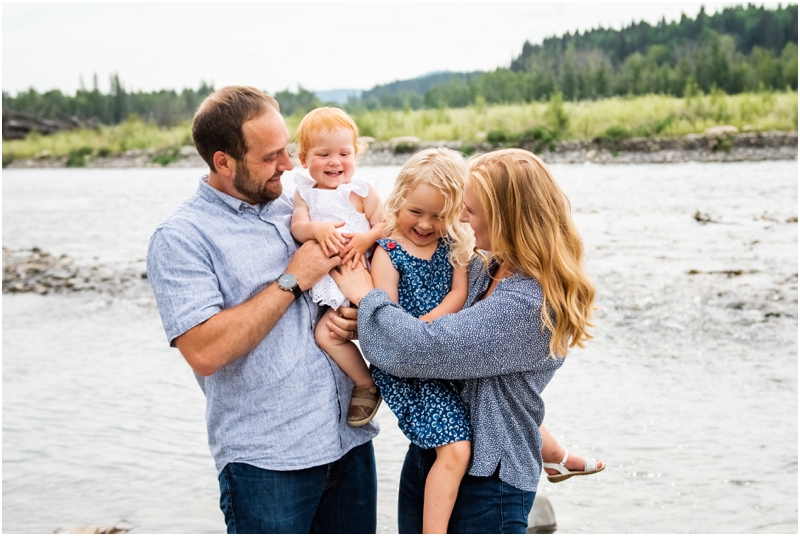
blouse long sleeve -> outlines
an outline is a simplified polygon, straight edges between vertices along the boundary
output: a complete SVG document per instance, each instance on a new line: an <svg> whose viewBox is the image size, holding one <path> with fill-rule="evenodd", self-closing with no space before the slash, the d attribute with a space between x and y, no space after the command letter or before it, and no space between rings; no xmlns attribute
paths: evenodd
<svg viewBox="0 0 800 536"><path fill-rule="evenodd" d="M389 373L403 377L454 379L482 378L523 372L552 371L560 367L562 360L549 355L550 333L542 329L541 313L543 295L539 282L518 273L500 282L492 294L483 300L476 301L477 296L488 286L488 275L482 274L473 264L470 275L470 290L466 306L462 311L444 316L429 324L409 315L384 292L378 289L370 292L359 304L359 324L360 344L367 360Z"/></svg>

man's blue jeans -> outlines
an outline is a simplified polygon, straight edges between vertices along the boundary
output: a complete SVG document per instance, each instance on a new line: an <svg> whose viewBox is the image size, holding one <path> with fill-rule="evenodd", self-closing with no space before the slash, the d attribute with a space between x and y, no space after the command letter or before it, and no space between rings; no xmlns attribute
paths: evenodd
<svg viewBox="0 0 800 536"><path fill-rule="evenodd" d="M526 533L528 518L536 493L521 490L499 480L498 471L490 477L476 477L467 475L463 478L448 528L448 533L464 534L473 533ZM398 527L401 534L422 534L423 503L425 482L428 473L436 458L435 449L423 449L411 443L407 453L401 474L398 507Z"/></svg>
<svg viewBox="0 0 800 536"><path fill-rule="evenodd" d="M296 471L276 471L261 469L244 463L229 463L219 476L220 488L220 506L225 516L228 533L375 533L377 525L377 478L373 446L371 441L351 450L339 460L325 465Z"/></svg>

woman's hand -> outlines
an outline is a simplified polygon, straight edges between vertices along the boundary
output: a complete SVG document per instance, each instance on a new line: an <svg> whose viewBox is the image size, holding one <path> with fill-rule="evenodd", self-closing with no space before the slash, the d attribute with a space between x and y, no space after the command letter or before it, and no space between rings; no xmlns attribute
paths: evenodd
<svg viewBox="0 0 800 536"><path fill-rule="evenodd" d="M341 291L350 302L357 307L363 297L368 293L375 288L370 273L360 264L353 268L347 265L342 265L337 269L332 270L330 274L339 287Z"/></svg>

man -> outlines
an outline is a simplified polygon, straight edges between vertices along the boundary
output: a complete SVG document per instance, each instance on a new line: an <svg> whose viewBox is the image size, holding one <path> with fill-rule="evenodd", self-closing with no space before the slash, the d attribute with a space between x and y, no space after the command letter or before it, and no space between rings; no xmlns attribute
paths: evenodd
<svg viewBox="0 0 800 536"><path fill-rule="evenodd" d="M217 467L223 511L229 533L375 533L377 474L371 439L379 432L376 424L353 429L345 423L352 383L315 344L313 334L318 308L304 292L340 263L339 256L328 258L313 240L299 247L290 234L292 202L282 191L281 173L294 168L286 148L290 137L275 100L254 87L228 86L210 95L200 106L193 120L192 133L196 148L211 170L200 182L198 190L160 223L148 245L147 269L170 345L177 347L193 370L207 400L206 412L209 446ZM340 338L354 335L356 310L350 309L342 317L322 318Z"/></svg>

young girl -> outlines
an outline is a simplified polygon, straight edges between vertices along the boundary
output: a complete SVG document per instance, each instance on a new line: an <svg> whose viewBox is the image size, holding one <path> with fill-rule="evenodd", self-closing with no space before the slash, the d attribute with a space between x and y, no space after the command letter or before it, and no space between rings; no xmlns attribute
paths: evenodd
<svg viewBox="0 0 800 536"><path fill-rule="evenodd" d="M468 283L466 267L472 254L473 238L468 226L459 222L462 205L466 165L461 155L449 149L440 148L421 151L410 158L401 170L384 208L387 238L380 239L372 261L372 276L375 286L386 291L390 298L422 321L431 322L446 314L460 311L466 300ZM372 374L383 398L398 418L399 427L412 442L423 448L436 448L436 460L427 478L424 495L423 533L445 533L462 478L467 470L471 454L471 431L463 403L453 382L433 379L398 378L373 367Z"/></svg>
<svg viewBox="0 0 800 536"><path fill-rule="evenodd" d="M303 168L307 168L310 178L297 172L291 233L300 243L314 238L328 255L340 255L345 263L365 262L365 255L383 232L379 197L374 187L362 180L353 177L358 149L358 130L354 120L339 108L326 107L313 110L304 117L297 130L297 155ZM355 383L346 421L353 426L361 426L369 422L377 412L380 401L380 395L358 348L353 342L332 338L323 321L315 328L315 341ZM349 303L330 276L326 275L310 292L314 302L329 306L334 310Z"/></svg>

